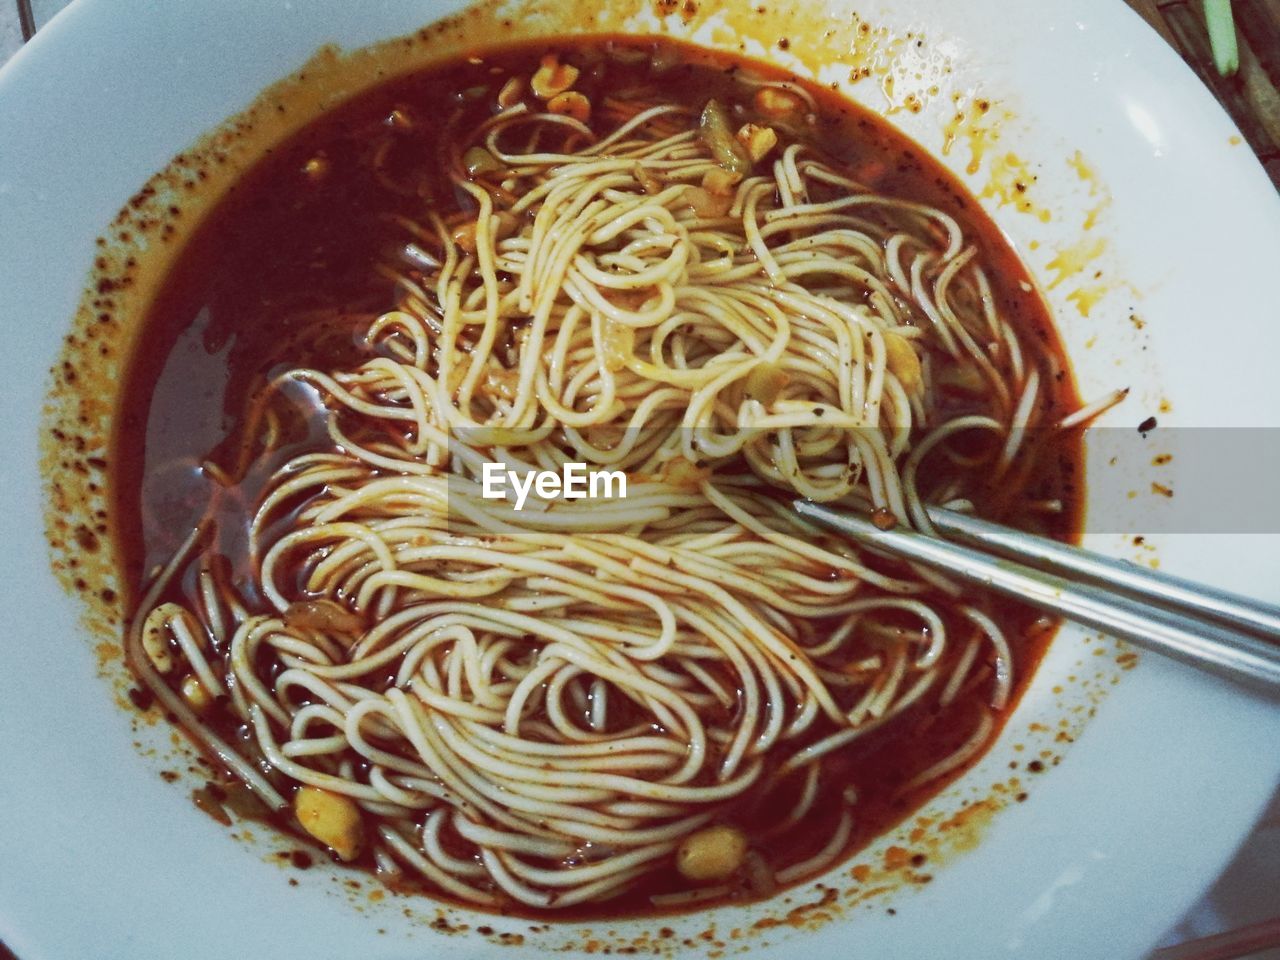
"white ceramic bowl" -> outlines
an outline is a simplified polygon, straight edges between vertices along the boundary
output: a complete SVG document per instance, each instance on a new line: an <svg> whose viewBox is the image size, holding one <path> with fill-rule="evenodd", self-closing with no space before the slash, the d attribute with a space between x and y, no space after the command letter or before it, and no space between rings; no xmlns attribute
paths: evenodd
<svg viewBox="0 0 1280 960"><path fill-rule="evenodd" d="M450 938L431 929L436 907L428 901L342 893L342 877L324 867L292 876L266 864L273 840L234 843L189 803L190 784L166 785L157 774L171 759L140 754L133 742L165 748L170 732L162 726L133 730L79 625L79 609L49 573L36 460L41 402L93 256L93 239L144 179L328 41L350 49L420 27L455 8L453 0L394 0L370 6L341 0L76 0L0 73L0 319L10 383L0 421L0 592L7 615L0 645L0 935L21 958L491 956L496 935L521 933L516 956L560 946L633 946L656 922L558 926L536 934L527 923L447 913L446 922L472 928ZM790 33L790 51L749 41L748 49L847 83L851 59L872 75L850 89L938 154L958 106L967 119L944 158L981 197L1048 291L1085 394L1128 384L1131 398L1108 422L1134 426L1167 399L1161 423L1203 426L1278 425L1280 408L1269 398L1278 347L1272 274L1280 260L1280 202L1235 129L1176 57L1119 0L827 0L828 7L791 14L700 10L688 26L677 13L661 22L677 35L733 45L744 35L769 40ZM682 955L745 947L761 956L1109 958L1138 957L1212 881L1270 793L1280 772L1280 711L1223 685L1145 656L1135 670L1115 666L1116 648L1068 629L1058 640L992 754L928 808L942 818L976 799L1028 791L990 817L975 848L932 864L933 882L819 912L832 915L811 929L751 928L778 905L667 920ZM1277 599L1275 538L1254 536L1151 537L1164 568ZM655 12L636 0L595 12L589 4L512 7L526 28L652 29ZM1043 750L1061 763L1012 785L1008 767ZM1130 483L1144 491L1149 478L1092 465L1092 484ZM1092 546L1132 556L1133 545L1117 536L1091 536ZM1013 183L1031 182L1029 210L1019 210ZM681 948L680 939L715 926L713 936ZM790 907L815 898L812 885L794 891ZM987 119L973 119L972 102L992 100ZM890 837L859 862L878 864ZM1066 748L1054 736L1061 728L1078 741ZM852 8L873 28L859 35ZM1185 463L1160 475L1174 485Z"/></svg>

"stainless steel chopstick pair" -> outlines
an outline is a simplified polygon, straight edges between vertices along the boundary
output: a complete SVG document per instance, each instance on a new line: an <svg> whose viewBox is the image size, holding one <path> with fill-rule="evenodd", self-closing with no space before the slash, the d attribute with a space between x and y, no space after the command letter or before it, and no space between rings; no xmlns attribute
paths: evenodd
<svg viewBox="0 0 1280 960"><path fill-rule="evenodd" d="M794 506L800 514L883 553L913 561L1168 656L1256 690L1280 695L1280 607L1223 591L945 509L929 507L929 518L945 539L898 528L882 530L865 516L799 499Z"/></svg>

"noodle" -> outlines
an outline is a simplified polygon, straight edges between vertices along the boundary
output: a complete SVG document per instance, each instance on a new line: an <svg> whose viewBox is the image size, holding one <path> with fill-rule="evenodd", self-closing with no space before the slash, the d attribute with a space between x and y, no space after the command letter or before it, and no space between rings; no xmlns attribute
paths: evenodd
<svg viewBox="0 0 1280 960"><path fill-rule="evenodd" d="M844 796L831 834L772 873L787 884L827 868L847 850L857 817L858 790L834 784L827 760L924 704L950 705L981 664L995 665L988 701L997 712L1012 698L1014 661L1001 626L978 606L948 598L949 584L871 559L795 517L768 487L886 515L926 531L930 457L964 457L995 478L1015 468L1044 405L1037 349L1000 314L976 242L944 209L872 191L780 126L781 146L741 176L727 176L716 144L682 104L602 101L589 122L552 112L530 96L501 108L458 146L451 177L460 205L400 219L404 258L378 266L400 291L397 307L363 324L364 361L328 369L294 367L273 381L275 396L304 397L327 414L326 441L276 465L252 508L249 584L200 559L198 598L183 606L166 599L201 546L198 532L142 597L129 638L130 663L171 712L274 810L302 784L350 802L378 869L417 875L434 890L474 904L556 909L607 900L669 863L679 845L759 791L798 790L782 832L803 820L829 787ZM532 497L525 511L482 496L482 466L491 461L518 472L577 463L626 473L627 497L581 502ZM233 750L173 690L188 675L253 739ZM967 737L907 784L912 788L958 769L987 744L996 726L986 708ZM283 427L268 414L246 470L283 450ZM810 114L819 107L800 85L752 81L747 88L795 100ZM695 903L730 886L660 896L660 903ZM469 178L460 159L477 149L494 169ZM995 437L988 456L952 444L972 435ZM969 389L963 409L938 402L946 389ZM945 498L964 501L963 472ZM390 147L379 146L371 162L389 165Z"/></svg>

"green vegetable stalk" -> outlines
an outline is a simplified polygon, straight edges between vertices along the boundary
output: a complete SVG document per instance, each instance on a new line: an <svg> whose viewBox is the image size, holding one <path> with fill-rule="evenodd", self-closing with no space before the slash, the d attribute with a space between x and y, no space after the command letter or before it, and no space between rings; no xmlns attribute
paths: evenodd
<svg viewBox="0 0 1280 960"><path fill-rule="evenodd" d="M1234 22L1230 0L1202 0L1209 38L1215 66L1219 74L1225 77L1233 76L1239 70L1239 54Z"/></svg>

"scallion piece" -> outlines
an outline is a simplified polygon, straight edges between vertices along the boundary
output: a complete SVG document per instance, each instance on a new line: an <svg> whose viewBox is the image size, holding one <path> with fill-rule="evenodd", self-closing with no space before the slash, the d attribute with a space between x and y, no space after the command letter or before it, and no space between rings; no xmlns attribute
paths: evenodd
<svg viewBox="0 0 1280 960"><path fill-rule="evenodd" d="M703 139L719 166L733 174L744 177L751 172L752 162L744 147L738 142L733 132L728 112L718 101L713 99L708 101L702 112L700 120L700 128Z"/></svg>

